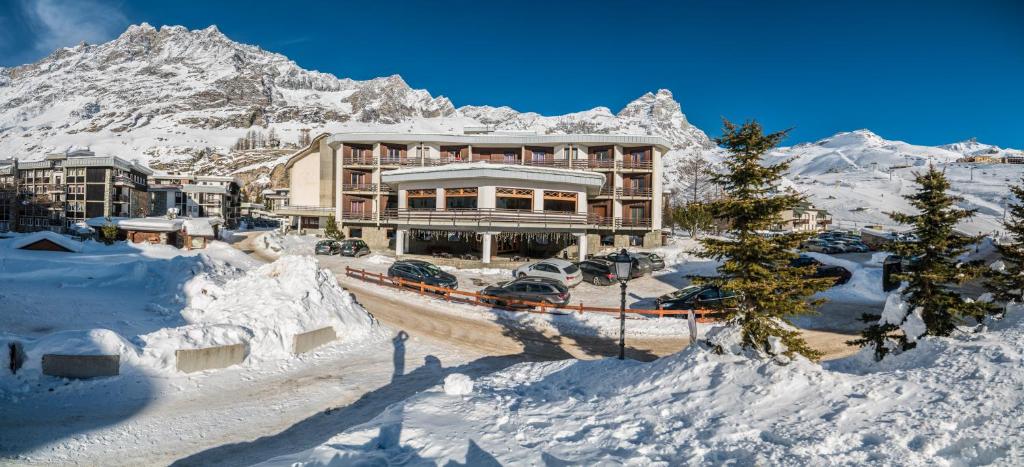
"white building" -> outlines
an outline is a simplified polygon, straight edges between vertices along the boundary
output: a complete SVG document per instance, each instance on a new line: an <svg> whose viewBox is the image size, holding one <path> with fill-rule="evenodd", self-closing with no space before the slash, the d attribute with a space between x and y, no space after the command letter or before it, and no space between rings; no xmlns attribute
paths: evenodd
<svg viewBox="0 0 1024 467"><path fill-rule="evenodd" d="M238 223L241 199L240 194L241 182L237 177L196 175L185 173L171 173L151 176L149 186L151 208L150 212L155 215L164 215L168 209L177 209L178 215L190 217L220 217L228 228L234 228Z"/></svg>
<svg viewBox="0 0 1024 467"><path fill-rule="evenodd" d="M276 213L288 216L293 229L321 231L332 216L347 236L364 238L372 247L393 247L397 253L429 253L434 250L478 255L486 263L496 254L543 256L555 254L584 255L602 245L651 247L661 245L662 193L662 158L670 146L660 137L624 135L550 135L476 132L454 135L386 133L349 133L320 135L286 162L289 184L288 205L275 208Z"/></svg>

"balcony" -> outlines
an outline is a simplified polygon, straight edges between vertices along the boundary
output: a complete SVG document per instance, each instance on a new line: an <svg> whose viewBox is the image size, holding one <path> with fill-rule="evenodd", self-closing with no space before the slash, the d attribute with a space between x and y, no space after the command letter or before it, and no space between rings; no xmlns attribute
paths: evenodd
<svg viewBox="0 0 1024 467"><path fill-rule="evenodd" d="M377 192L377 184L361 184L342 184L342 191L355 192Z"/></svg>
<svg viewBox="0 0 1024 467"><path fill-rule="evenodd" d="M572 169L587 169L589 166L588 161L577 159L555 159L533 160L527 159L524 165L533 166Z"/></svg>
<svg viewBox="0 0 1024 467"><path fill-rule="evenodd" d="M617 188L618 194L621 197L637 197L648 198L652 197L653 193L652 189L649 187L627 187L623 188Z"/></svg>
<svg viewBox="0 0 1024 467"><path fill-rule="evenodd" d="M651 228L651 220L648 216L648 218L624 218L620 220L619 226L625 228Z"/></svg>
<svg viewBox="0 0 1024 467"><path fill-rule="evenodd" d="M621 169L626 170L652 170L654 164L649 160L634 160L626 159L621 162Z"/></svg>
<svg viewBox="0 0 1024 467"><path fill-rule="evenodd" d="M366 211L342 211L342 220L367 220L371 221L374 220L374 213Z"/></svg>
<svg viewBox="0 0 1024 467"><path fill-rule="evenodd" d="M588 224L588 215L572 212L515 210L487 208L475 209L453 209L449 210L417 209L393 209L385 211L382 220L402 225L417 225L439 227L451 226L474 227L551 227L555 228L574 227L585 228Z"/></svg>
<svg viewBox="0 0 1024 467"><path fill-rule="evenodd" d="M348 166L375 166L375 158L371 156L347 156L342 158L342 164Z"/></svg>
<svg viewBox="0 0 1024 467"><path fill-rule="evenodd" d="M135 185L135 183L129 176L123 175L117 175L113 177L113 182L115 186L128 186Z"/></svg>
<svg viewBox="0 0 1024 467"><path fill-rule="evenodd" d="M611 170L615 168L616 164L614 160L606 159L595 159L591 158L586 161L588 168L595 170Z"/></svg>
<svg viewBox="0 0 1024 467"><path fill-rule="evenodd" d="M287 206L274 206L273 213L281 215L306 216L326 216L331 214L335 211L333 207L310 206L292 205Z"/></svg>
<svg viewBox="0 0 1024 467"><path fill-rule="evenodd" d="M607 185L601 187L600 192L594 198L610 198L615 196L617 189Z"/></svg>

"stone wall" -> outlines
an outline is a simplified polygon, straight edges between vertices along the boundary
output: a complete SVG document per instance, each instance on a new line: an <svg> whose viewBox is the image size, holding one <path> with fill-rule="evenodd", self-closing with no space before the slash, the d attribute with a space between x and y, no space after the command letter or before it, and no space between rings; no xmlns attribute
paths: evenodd
<svg viewBox="0 0 1024 467"><path fill-rule="evenodd" d="M229 345L195 349L176 350L176 368L182 372L188 373L212 369L219 369L242 363L246 357L247 353L246 344Z"/></svg>

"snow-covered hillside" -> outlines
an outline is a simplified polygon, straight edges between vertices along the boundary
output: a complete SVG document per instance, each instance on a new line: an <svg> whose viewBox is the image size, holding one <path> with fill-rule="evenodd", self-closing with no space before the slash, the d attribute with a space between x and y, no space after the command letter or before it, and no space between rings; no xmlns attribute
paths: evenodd
<svg viewBox="0 0 1024 467"><path fill-rule="evenodd" d="M266 176L298 140L303 128L313 135L327 131L382 129L405 131L458 132L463 126L489 124L502 129L534 130L539 132L646 133L666 136L679 149L711 148L712 144L704 133L690 124L668 90L645 94L616 114L603 107L562 116L546 117L531 113L521 113L506 107L456 107L446 98L410 88L398 75L360 81L303 69L285 56L232 41L214 27L193 31L180 26L153 27L143 24L129 27L121 36L107 43L60 49L36 63L0 70L0 154L28 160L41 158L46 152L87 145L96 152L142 161L158 168L194 170L204 173L241 174L250 182ZM252 128L268 133L272 128L284 147L233 152L232 145Z"/></svg>

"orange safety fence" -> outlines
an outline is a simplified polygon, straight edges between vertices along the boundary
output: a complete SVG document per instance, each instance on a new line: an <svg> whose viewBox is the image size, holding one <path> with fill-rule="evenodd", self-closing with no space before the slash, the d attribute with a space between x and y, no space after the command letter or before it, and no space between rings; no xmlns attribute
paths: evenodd
<svg viewBox="0 0 1024 467"><path fill-rule="evenodd" d="M415 282L396 277L390 277L383 274L369 272L364 269L357 269L346 266L346 275L360 280L390 287L416 290L420 296L429 293L442 296L448 302L466 303L483 306L496 307L498 302L502 302L506 305L499 308L514 308L508 305L516 305L528 307L527 311L534 312L533 308L538 308L540 313L547 313L555 311L575 312L582 314L586 312L593 313L618 314L621 309L612 307L595 307L582 304L561 306L544 302L537 302L485 295L480 293L429 285L422 282ZM625 314L644 315L655 315L659 317L681 315L685 315L689 312L685 310L638 309L626 309ZM716 313L712 310L699 309L694 311L697 322L712 322L717 320L710 315Z"/></svg>

